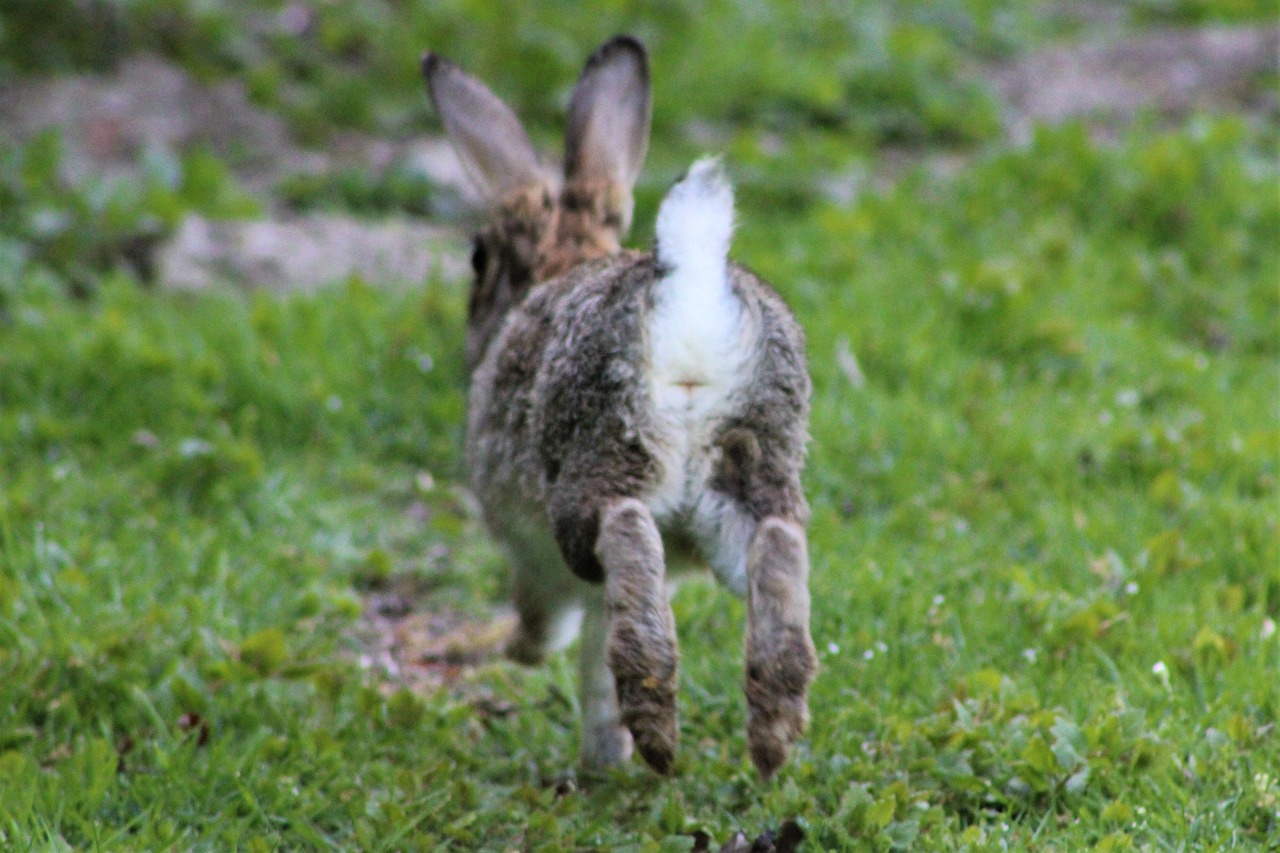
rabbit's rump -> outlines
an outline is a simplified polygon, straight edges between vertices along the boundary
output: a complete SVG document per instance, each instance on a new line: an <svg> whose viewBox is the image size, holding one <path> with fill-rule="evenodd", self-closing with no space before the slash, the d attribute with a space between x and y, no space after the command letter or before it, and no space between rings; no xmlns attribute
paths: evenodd
<svg viewBox="0 0 1280 853"><path fill-rule="evenodd" d="M579 266L565 276L537 287L510 318L474 376L468 430L468 456L474 486L486 511L488 524L506 544L517 567L537 560L544 583L570 596L576 588L561 565L544 564L554 540L573 573L590 582L601 579L594 555L598 509L610 500L635 497L647 506L660 527L672 569L691 551L704 558L722 582L739 595L745 593L745 558L757 520L768 515L800 516L805 510L798 486L809 378L795 355L800 330L775 294L748 270L731 264L722 301L688 310L678 299L664 301L662 289L675 284L652 256L628 253Z"/></svg>

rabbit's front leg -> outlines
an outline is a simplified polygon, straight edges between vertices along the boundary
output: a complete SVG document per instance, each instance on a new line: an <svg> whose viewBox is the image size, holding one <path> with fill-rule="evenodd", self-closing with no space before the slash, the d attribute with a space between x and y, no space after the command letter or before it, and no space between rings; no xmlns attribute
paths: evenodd
<svg viewBox="0 0 1280 853"><path fill-rule="evenodd" d="M625 497L601 509L596 554L603 569L608 616L607 661L614 678L622 722L632 734L637 751L654 770L666 774L672 769L678 737L677 703L678 657L674 620L666 594L663 547L659 530L648 508L639 500Z"/></svg>
<svg viewBox="0 0 1280 853"><path fill-rule="evenodd" d="M517 623L504 649L507 658L524 665L536 665L545 660L546 656L567 646L578 632L582 590L589 587L564 570L555 544L537 536L527 535L514 525L503 526L491 525L503 539L512 566L511 585L512 600L517 617ZM519 518L518 512L510 511L507 520Z"/></svg>
<svg viewBox="0 0 1280 853"><path fill-rule="evenodd" d="M785 760L791 745L803 732L808 720L807 689L816 671L816 657L809 630L808 555L804 527L793 521L771 516L761 521L752 540L747 560L748 606L745 691L748 705L748 742L752 759L762 776L769 779Z"/></svg>
<svg viewBox="0 0 1280 853"><path fill-rule="evenodd" d="M580 645L579 693L582 721L581 764L586 770L596 771L625 762L632 753L632 736L621 722L614 677L608 666L606 655L609 623L609 613L602 589L586 595Z"/></svg>

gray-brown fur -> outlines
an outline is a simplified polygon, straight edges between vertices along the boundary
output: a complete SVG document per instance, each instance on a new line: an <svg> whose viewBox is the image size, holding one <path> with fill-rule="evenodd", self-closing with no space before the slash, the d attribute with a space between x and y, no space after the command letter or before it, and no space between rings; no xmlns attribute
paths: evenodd
<svg viewBox="0 0 1280 853"><path fill-rule="evenodd" d="M564 277L539 285L505 326L494 351L473 377L467 459L482 500L490 491L496 500L516 489L545 507L568 566L584 580L601 580L600 566L594 556L599 507L612 499L642 494L660 476L648 447L658 440L642 378L646 356L644 326L659 271L650 255L623 253L605 260L577 266ZM739 294L764 331L765 346L735 412L720 425L715 444L751 439L755 448L749 471L739 462L729 477L729 453L711 484L757 520L775 515L804 523L808 512L799 483L806 434L794 426L807 420L810 381L793 343L802 334L779 300L751 273L735 268Z"/></svg>
<svg viewBox="0 0 1280 853"><path fill-rule="evenodd" d="M671 771L679 732L676 702L678 659L674 621L665 591L665 570L661 537L647 506L631 497L609 505L603 511L597 548L600 561L604 564L609 624L606 659L615 679L621 721L631 732L636 748L649 765L662 774Z"/></svg>
<svg viewBox="0 0 1280 853"><path fill-rule="evenodd" d="M743 267L731 267L736 291L758 319L761 330L758 364L751 381L751 393L743 397L739 410L721 426L722 461L710 486L734 497L757 521L772 516L796 520L802 525L808 522L808 510L800 480L805 454L811 385L807 369L803 331L782 301L765 282Z"/></svg>
<svg viewBox="0 0 1280 853"><path fill-rule="evenodd" d="M816 657L809 633L808 563L803 530L798 525L771 518L759 526L749 555L748 619L745 690L748 704L748 741L753 761L767 779L783 763L791 743L802 733L807 723L806 689L816 671Z"/></svg>
<svg viewBox="0 0 1280 853"><path fill-rule="evenodd" d="M466 349L468 366L474 370L513 307L523 301L533 283L542 258L542 248L556 229L556 207L551 188L541 183L508 192L494 212L489 224L475 237L472 261L476 278L469 298Z"/></svg>
<svg viewBox="0 0 1280 853"><path fill-rule="evenodd" d="M546 176L501 102L455 66L431 56L423 61L429 89L454 143L479 179L491 201L490 221L477 238L476 278L469 307L467 353L472 372L466 452L472 483L491 531L506 546L513 563L513 597L520 620L507 652L521 662L536 662L559 643L574 609L585 608L582 645L583 762L593 768L626 758L631 744L618 727L625 724L641 756L660 773L670 771L676 750L678 651L665 589L669 570L663 555L689 543L741 557L746 581L725 580L748 597L747 662L748 734L753 759L764 776L774 773L805 726L807 686L815 670L808 630L807 560L803 529L808 513L801 487L810 391L802 331L768 284L744 268L728 266L728 281L744 322L752 331L738 380L706 426L706 446L688 448L689 471L668 471L672 438L653 397L650 325L668 269L653 255L619 249L631 216L631 188L643 157L649 119L647 62L640 43L624 37L609 42L589 61L572 99L563 187ZM681 485L677 502L655 503L664 482ZM501 134L475 142L488 115Z"/></svg>

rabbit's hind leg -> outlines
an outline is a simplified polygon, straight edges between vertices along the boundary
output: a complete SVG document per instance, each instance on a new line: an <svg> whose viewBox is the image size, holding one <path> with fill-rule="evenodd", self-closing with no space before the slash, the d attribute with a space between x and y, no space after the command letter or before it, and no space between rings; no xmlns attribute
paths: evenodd
<svg viewBox="0 0 1280 853"><path fill-rule="evenodd" d="M666 593L664 556L660 532L648 507L637 499L624 497L601 509L596 554L603 569L608 620L606 648L607 663L615 681L621 720L632 735L636 749L654 770L664 774L672 770L678 737L677 691L678 677L678 656L674 620Z"/></svg>
<svg viewBox="0 0 1280 853"><path fill-rule="evenodd" d="M808 720L807 689L816 671L816 657L809 631L808 555L804 527L793 521L772 517L762 520L755 533L747 559L748 601L745 690L748 706L748 742L752 758L762 776L768 779L782 765L793 742L803 733Z"/></svg>

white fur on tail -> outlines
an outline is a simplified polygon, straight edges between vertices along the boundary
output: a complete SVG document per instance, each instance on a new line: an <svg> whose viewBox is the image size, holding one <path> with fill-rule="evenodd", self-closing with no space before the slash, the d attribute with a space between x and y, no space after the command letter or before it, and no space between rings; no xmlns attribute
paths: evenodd
<svg viewBox="0 0 1280 853"><path fill-rule="evenodd" d="M656 258L669 270L658 285L650 325L651 354L659 405L666 388L683 388L690 398L701 387L712 391L733 377L742 353L741 307L729 284L728 252L733 226L733 190L717 158L704 158L693 164L686 176L669 191L658 210Z"/></svg>
<svg viewBox="0 0 1280 853"><path fill-rule="evenodd" d="M659 382L696 387L712 384L725 369L734 366L724 363L740 347L741 308L729 285L728 252L733 226L733 190L717 158L704 158L694 163L685 177L668 192L659 209L656 225L656 257L668 271L657 287L655 309L651 319L651 353Z"/></svg>
<svg viewBox="0 0 1280 853"><path fill-rule="evenodd" d="M649 319L650 353L650 389L664 437L660 454L665 474L656 494L651 497L650 508L660 520L668 511L685 509L694 494L689 484L705 481L711 461L705 450L715 418L725 412L731 393L745 381L753 331L729 282L728 252L733 226L733 190L717 159L698 160L662 201L656 222L656 257L668 271L657 285L654 310Z"/></svg>
<svg viewBox="0 0 1280 853"><path fill-rule="evenodd" d="M656 222L657 256L668 268L705 279L706 283L724 278L731 235L733 230L734 200L733 189L718 159L709 157L696 161L684 178L670 190L660 206Z"/></svg>

